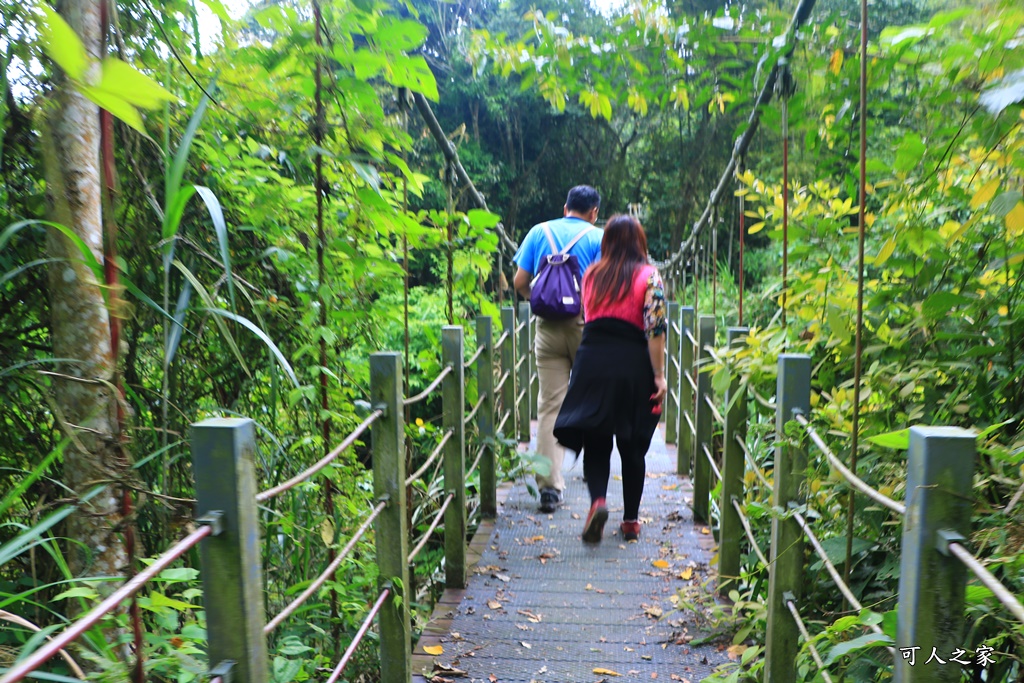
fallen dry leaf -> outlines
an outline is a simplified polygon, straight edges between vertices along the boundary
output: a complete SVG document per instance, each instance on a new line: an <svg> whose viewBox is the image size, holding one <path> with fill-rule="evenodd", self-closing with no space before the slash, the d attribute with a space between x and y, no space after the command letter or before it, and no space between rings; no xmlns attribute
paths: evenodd
<svg viewBox="0 0 1024 683"><path fill-rule="evenodd" d="M621 678L622 674L606 668L597 667L592 670L592 673L599 675L612 676Z"/></svg>
<svg viewBox="0 0 1024 683"><path fill-rule="evenodd" d="M424 646L424 652L431 655L436 656L443 654L443 646L437 645L433 646Z"/></svg>
<svg viewBox="0 0 1024 683"><path fill-rule="evenodd" d="M438 674L444 674L458 677L463 676L467 676L467 672L460 669L449 666L436 662L435 661L433 668L433 674L436 678Z"/></svg>
<svg viewBox="0 0 1024 683"><path fill-rule="evenodd" d="M496 683L497 679L498 680L496 676L493 673L488 676L488 680L492 683Z"/></svg>
<svg viewBox="0 0 1024 683"><path fill-rule="evenodd" d="M650 616L656 618L660 618L663 614L663 610L659 606L655 605L645 609L645 613Z"/></svg>
<svg viewBox="0 0 1024 683"><path fill-rule="evenodd" d="M532 649L532 645L527 642L523 641L521 641L521 645L525 648L528 649Z"/></svg>
<svg viewBox="0 0 1024 683"><path fill-rule="evenodd" d="M577 520L581 519L581 517L579 513L572 513L571 515L572 519Z"/></svg>
<svg viewBox="0 0 1024 683"><path fill-rule="evenodd" d="M657 672L653 672L650 674L650 678L652 679L656 679L658 678L658 674Z"/></svg>
<svg viewBox="0 0 1024 683"><path fill-rule="evenodd" d="M500 580L503 582L510 582L511 578L507 575L499 573L495 573L491 575L491 576Z"/></svg>
<svg viewBox="0 0 1024 683"><path fill-rule="evenodd" d="M501 603L496 600L491 600L487 601L487 606L491 609L499 609L502 607Z"/></svg>
<svg viewBox="0 0 1024 683"><path fill-rule="evenodd" d="M518 624L517 622L516 626L519 630L526 631L533 630L528 626L524 624Z"/></svg>
<svg viewBox="0 0 1024 683"><path fill-rule="evenodd" d="M701 534L706 535L710 534L710 531L708 527L702 527L701 532Z"/></svg>
<svg viewBox="0 0 1024 683"><path fill-rule="evenodd" d="M693 575L693 568L688 566L684 571L680 573L679 577L683 580L690 580Z"/></svg>
<svg viewBox="0 0 1024 683"><path fill-rule="evenodd" d="M740 657L748 647L747 645L739 644L728 647L726 651L729 659L735 661L739 659Z"/></svg>
<svg viewBox="0 0 1024 683"><path fill-rule="evenodd" d="M652 561L652 566L663 569L667 568L670 566L668 561L660 559Z"/></svg>

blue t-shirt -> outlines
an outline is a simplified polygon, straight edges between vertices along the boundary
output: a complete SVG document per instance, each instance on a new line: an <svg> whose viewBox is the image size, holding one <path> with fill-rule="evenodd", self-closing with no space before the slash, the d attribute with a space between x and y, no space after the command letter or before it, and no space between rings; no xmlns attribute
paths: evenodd
<svg viewBox="0 0 1024 683"><path fill-rule="evenodd" d="M569 253L576 256L582 275L592 263L600 258L600 250L603 234L602 230L591 225L581 218L569 217L548 221L548 225L559 251L574 238L583 228L590 228L584 236L570 249ZM541 260L552 252L543 227L539 224L531 228L523 241L513 259L516 264L534 276L539 272Z"/></svg>

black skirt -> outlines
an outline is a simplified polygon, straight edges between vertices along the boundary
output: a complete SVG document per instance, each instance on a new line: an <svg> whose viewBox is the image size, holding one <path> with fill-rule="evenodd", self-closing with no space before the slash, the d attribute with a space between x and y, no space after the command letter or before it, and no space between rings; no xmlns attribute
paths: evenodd
<svg viewBox="0 0 1024 683"><path fill-rule="evenodd" d="M643 332L632 324L616 319L600 319L586 324L570 377L569 386L554 427L554 435L561 445L577 452L582 450L584 432L614 435L623 460L645 456L660 416L652 413L651 397L656 391L647 341Z"/></svg>

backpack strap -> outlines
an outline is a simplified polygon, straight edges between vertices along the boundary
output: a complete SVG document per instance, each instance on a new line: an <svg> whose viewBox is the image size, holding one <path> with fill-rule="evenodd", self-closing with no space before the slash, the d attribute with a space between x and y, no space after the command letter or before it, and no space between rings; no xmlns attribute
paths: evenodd
<svg viewBox="0 0 1024 683"><path fill-rule="evenodd" d="M548 221L541 224L541 226L545 233L551 250L551 254L555 254L559 252L558 248L553 235L550 229Z"/></svg>
<svg viewBox="0 0 1024 683"><path fill-rule="evenodd" d="M597 229L593 225L588 225L575 236L566 246L560 253L561 255L567 254L576 243L583 238L586 233L593 229Z"/></svg>

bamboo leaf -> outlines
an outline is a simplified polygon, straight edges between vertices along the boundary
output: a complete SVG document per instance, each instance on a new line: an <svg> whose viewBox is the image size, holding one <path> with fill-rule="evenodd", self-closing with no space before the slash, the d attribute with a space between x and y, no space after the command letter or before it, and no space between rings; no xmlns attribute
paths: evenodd
<svg viewBox="0 0 1024 683"><path fill-rule="evenodd" d="M186 164L192 142L209 104L209 98L204 95L192 116L187 127L166 177L165 190L165 203L172 205L180 189L184 174Z"/></svg>
<svg viewBox="0 0 1024 683"><path fill-rule="evenodd" d="M234 285L232 276L228 234L226 224L221 206L215 194L208 188L204 186L195 186L196 190L206 205L214 225L228 287L232 310L236 308Z"/></svg>
<svg viewBox="0 0 1024 683"><path fill-rule="evenodd" d="M19 497L36 481L45 473L54 460L61 456L69 441L66 439L60 443L20 482L4 496L0 503L0 515L4 514L15 500Z"/></svg>
<svg viewBox="0 0 1024 683"><path fill-rule="evenodd" d="M208 308L207 312L230 319L242 325L251 331L264 342L277 359L280 365L292 381L296 388L300 386L296 376L292 368L276 344L271 340L267 334L251 321L243 317L226 310L217 308Z"/></svg>
<svg viewBox="0 0 1024 683"><path fill-rule="evenodd" d="M216 307L212 298L205 288L188 268L178 260L174 260L173 264L186 278L200 295L206 306L206 311L220 311ZM214 320L225 339L246 375L251 377L251 373L233 337L224 322L219 317L215 317Z"/></svg>
<svg viewBox="0 0 1024 683"><path fill-rule="evenodd" d="M10 224L0 235L0 251L2 251L13 236L26 227L37 225L54 229L60 232L72 242L81 254L84 262L92 272L98 284L104 282L104 274L103 269L95 255L86 243L80 237L67 227L54 222L38 220L25 220Z"/></svg>

